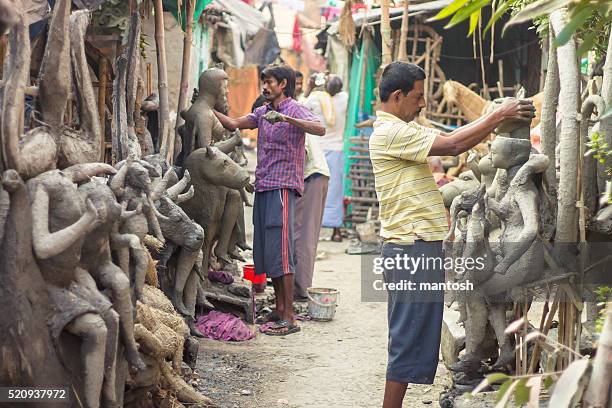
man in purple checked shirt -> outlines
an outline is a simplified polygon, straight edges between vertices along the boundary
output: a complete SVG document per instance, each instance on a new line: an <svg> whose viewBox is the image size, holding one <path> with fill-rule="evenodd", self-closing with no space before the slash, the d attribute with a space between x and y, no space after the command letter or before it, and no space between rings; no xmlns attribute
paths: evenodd
<svg viewBox="0 0 612 408"><path fill-rule="evenodd" d="M293 238L293 219L295 196L303 193L305 133L321 136L325 135L325 128L311 112L292 98L295 88L295 72L286 65L275 65L262 70L263 94L267 102L249 115L234 119L215 111L217 117L228 130L258 128L257 151L257 160L253 217L254 228L253 253L256 274L265 273L272 278L276 299L276 311L267 316L274 324L264 331L265 334L281 336L297 332L301 329L295 324L293 316L294 279Z"/></svg>

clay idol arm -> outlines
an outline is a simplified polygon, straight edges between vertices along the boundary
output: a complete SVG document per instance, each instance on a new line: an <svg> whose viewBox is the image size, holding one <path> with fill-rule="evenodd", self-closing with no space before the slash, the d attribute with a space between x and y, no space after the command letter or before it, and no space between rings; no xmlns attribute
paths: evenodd
<svg viewBox="0 0 612 408"><path fill-rule="evenodd" d="M76 223L57 232L50 233L48 224L49 220L49 197L47 192L42 186L38 186L35 192L32 207L33 229L33 245L36 256L41 259L46 259L60 254L72 245L81 237L87 233L95 226L98 215L97 211L91 201L87 199L87 210Z"/></svg>
<svg viewBox="0 0 612 408"><path fill-rule="evenodd" d="M140 239L136 235L132 234L126 234L114 233L110 235L110 244L112 249L117 250L115 249L125 248L140 249L141 247Z"/></svg>
<svg viewBox="0 0 612 408"><path fill-rule="evenodd" d="M523 256L530 247L537 236L539 223L538 216L538 209L536 203L536 193L532 191L517 191L515 200L519 207L523 220L523 227L520 233L517 237L512 239L513 242L509 243L509 248L501 262L496 266L495 271L497 273L505 274L509 267L522 256Z"/></svg>

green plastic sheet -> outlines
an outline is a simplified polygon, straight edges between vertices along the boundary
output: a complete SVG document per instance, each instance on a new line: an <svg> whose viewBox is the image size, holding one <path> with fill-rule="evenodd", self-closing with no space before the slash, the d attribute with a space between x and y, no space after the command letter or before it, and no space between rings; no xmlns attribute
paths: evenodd
<svg viewBox="0 0 612 408"><path fill-rule="evenodd" d="M197 0L197 1L194 13L194 24L198 21L206 6L213 2L210 0ZM171 12L178 21L178 0L163 0L164 9ZM180 13L181 17L181 26L184 32L186 27L187 4L189 0L181 0L181 9Z"/></svg>
<svg viewBox="0 0 612 408"><path fill-rule="evenodd" d="M357 153L350 151L351 143L349 138L360 135L360 130L355 128L355 125L363 120L365 116L373 114L371 102L375 100L375 96L374 91L377 85L375 77L378 69L381 63L381 53L371 36L367 34L365 34L360 49L354 48L349 80L349 100L348 105L344 139L345 166L345 175L349 175L350 165L355 161L350 158ZM359 106L360 100L360 96L364 64L367 64L366 69L364 106ZM345 196L352 196L352 188L352 181L345 176L344 189ZM367 40L369 42L368 46L364 47ZM367 47L367 55L365 52Z"/></svg>

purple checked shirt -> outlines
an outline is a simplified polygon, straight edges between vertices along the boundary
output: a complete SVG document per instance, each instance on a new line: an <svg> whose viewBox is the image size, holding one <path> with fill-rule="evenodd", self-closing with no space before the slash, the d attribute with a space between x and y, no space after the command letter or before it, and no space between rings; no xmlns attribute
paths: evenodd
<svg viewBox="0 0 612 408"><path fill-rule="evenodd" d="M304 171L305 140L305 132L296 126L283 122L272 125L264 119L264 115L274 108L269 103L260 107L247 117L258 128L257 149L257 164L255 174L255 191L260 192L284 188L293 189L301 195L303 193L304 183L303 177ZM293 118L317 122L319 121L308 109L291 98L287 98L277 106L277 112Z"/></svg>

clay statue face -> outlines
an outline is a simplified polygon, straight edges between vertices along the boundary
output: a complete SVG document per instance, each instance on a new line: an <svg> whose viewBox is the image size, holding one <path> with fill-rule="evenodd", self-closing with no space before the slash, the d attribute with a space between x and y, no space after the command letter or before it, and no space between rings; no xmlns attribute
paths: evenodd
<svg viewBox="0 0 612 408"><path fill-rule="evenodd" d="M150 189L151 181L148 170L143 166L138 163L132 163L129 170L126 178L127 180L127 184L135 188L138 188L148 193Z"/></svg>
<svg viewBox="0 0 612 408"><path fill-rule="evenodd" d="M508 169L513 166L526 162L529 157L531 149L531 145L530 141L521 139L515 139L499 136L491 143L491 159L494 167L497 168Z"/></svg>
<svg viewBox="0 0 612 408"><path fill-rule="evenodd" d="M191 252L196 251L200 249L204 240L204 231L201 226L189 218L185 212L175 203L167 197L161 197L159 204L159 211L168 219L160 219L160 224L164 233L165 238L179 244Z"/></svg>
<svg viewBox="0 0 612 408"><path fill-rule="evenodd" d="M229 110L229 106L227 96L227 88L225 91L221 91L221 94L217 97L216 102L214 109L224 114L228 114Z"/></svg>
<svg viewBox="0 0 612 408"><path fill-rule="evenodd" d="M204 71L201 75L198 82L199 96L209 95L215 97L215 106L219 103L223 104L222 100L225 100L225 105L227 103L228 77L224 70L217 68L211 68Z"/></svg>
<svg viewBox="0 0 612 408"><path fill-rule="evenodd" d="M480 184L473 172L471 170L462 173L451 182L440 187L440 192L442 195L443 201L446 207L450 207L454 198L461 194L463 192L471 192L477 189Z"/></svg>
<svg viewBox="0 0 612 408"><path fill-rule="evenodd" d="M230 188L237 189L244 187L249 180L249 175L247 170L236 163L227 155L216 148L208 146L206 149L205 159L198 162L198 167L201 172L210 183L217 185L222 185Z"/></svg>

